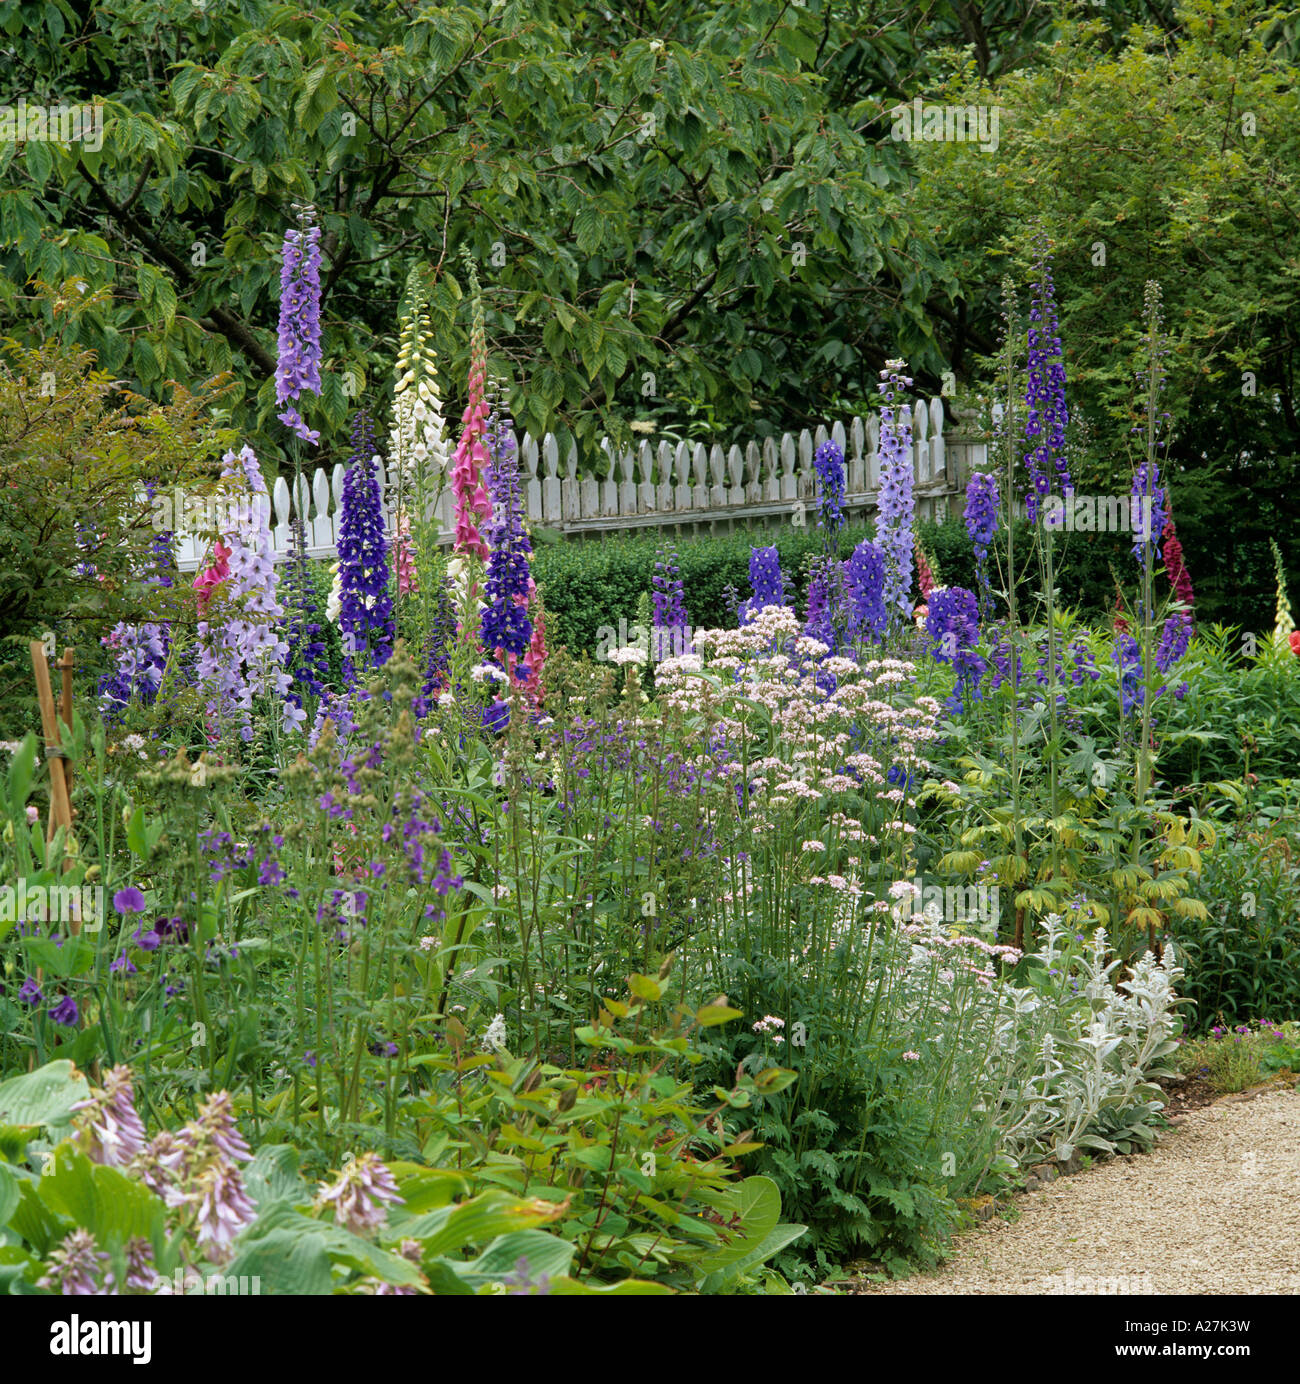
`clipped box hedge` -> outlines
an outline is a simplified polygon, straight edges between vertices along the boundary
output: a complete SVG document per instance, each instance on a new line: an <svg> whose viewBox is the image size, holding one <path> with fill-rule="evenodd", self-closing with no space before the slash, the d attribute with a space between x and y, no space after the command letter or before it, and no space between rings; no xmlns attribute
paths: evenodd
<svg viewBox="0 0 1300 1384"><path fill-rule="evenodd" d="M601 626L617 628L621 618L633 625L641 593L650 591L656 552L664 537L654 530L585 539L534 542L533 572L546 600L549 643L594 655ZM784 573L794 584L800 608L806 596L808 561L822 551L823 535L815 526L744 530L729 534L683 538L676 543L688 613L695 628L735 626L724 592L729 583L743 600L750 596L749 560L752 547L776 544ZM1127 534L1074 534L1057 537L1058 585L1063 602L1090 616L1101 615L1114 603L1113 569L1131 583L1134 567ZM945 584L975 587L975 565L970 540L960 518L938 524L921 522L917 532ZM862 523L847 527L840 536L839 555L845 559L860 540L874 537L874 525ZM1026 522L1017 524L1017 553L1026 559L1031 553L1031 532ZM1020 588L1020 600L1030 603L1037 588L1037 574L1024 573ZM1033 605L1023 606L1032 619Z"/></svg>

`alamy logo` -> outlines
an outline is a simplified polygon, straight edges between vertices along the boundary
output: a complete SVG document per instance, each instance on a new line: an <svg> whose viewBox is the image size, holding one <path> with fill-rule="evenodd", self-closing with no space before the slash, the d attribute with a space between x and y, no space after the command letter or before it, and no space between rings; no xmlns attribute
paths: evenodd
<svg viewBox="0 0 1300 1384"><path fill-rule="evenodd" d="M244 531L269 520L271 509L269 497L264 495L206 495L187 492L177 488L171 494L163 493L156 495L151 501L151 525L156 532L207 533L227 534Z"/></svg>
<svg viewBox="0 0 1300 1384"><path fill-rule="evenodd" d="M51 1326L50 1353L54 1355L131 1355L135 1364L147 1364L151 1359L151 1322L83 1321L74 1313L69 1321L54 1321Z"/></svg>
<svg viewBox="0 0 1300 1384"><path fill-rule="evenodd" d="M1152 539L1153 504L1151 495L1085 495L1069 490L1063 496L1049 495L1043 502L1041 510L1042 521L1045 527L1066 532L1102 532L1131 533L1142 542Z"/></svg>
<svg viewBox="0 0 1300 1384"><path fill-rule="evenodd" d="M625 618L621 618L617 630L613 626L605 625L597 628L597 661L658 663L670 658L678 658L692 652L692 628L688 625L647 627L639 623L629 624Z"/></svg>
<svg viewBox="0 0 1300 1384"><path fill-rule="evenodd" d="M0 884L0 922L69 924L75 921L84 932L95 933L102 929L104 918L104 890L102 885L65 886L51 885L29 885L25 878L19 878L16 885Z"/></svg>
<svg viewBox="0 0 1300 1384"><path fill-rule="evenodd" d="M29 142L82 143L89 152L96 152L103 147L103 105L70 105L46 106L29 104L21 97L17 106L0 105L0 142Z"/></svg>
<svg viewBox="0 0 1300 1384"><path fill-rule="evenodd" d="M893 910L895 920L901 922L918 913L936 921L951 923L996 923L1000 917L999 886L974 885L958 886L923 885L918 879L894 886L891 892L896 901Z"/></svg>
<svg viewBox="0 0 1300 1384"><path fill-rule="evenodd" d="M1000 107L979 106L926 106L918 95L910 106L900 105L889 111L893 121L891 137L894 141L939 142L977 142L981 152L995 153L999 146Z"/></svg>

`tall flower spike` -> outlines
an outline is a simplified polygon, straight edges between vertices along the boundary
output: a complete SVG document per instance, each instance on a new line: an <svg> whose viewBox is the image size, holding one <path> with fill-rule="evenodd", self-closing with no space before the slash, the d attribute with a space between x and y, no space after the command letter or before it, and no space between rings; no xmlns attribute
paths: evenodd
<svg viewBox="0 0 1300 1384"><path fill-rule="evenodd" d="M769 606L781 606L785 604L784 579L780 565L779 553L776 546L752 547L749 565L749 571L753 597L739 607L738 615L739 623L742 627L747 624L763 609Z"/></svg>
<svg viewBox="0 0 1300 1384"><path fill-rule="evenodd" d="M915 506L913 493L914 467L912 451L911 414L905 395L913 381L901 373L905 366L904 360L886 361L878 388L883 397L879 445L880 481L876 540L885 561L885 605L891 617L909 623L912 617L913 520Z"/></svg>
<svg viewBox="0 0 1300 1384"><path fill-rule="evenodd" d="M1274 641L1281 649L1290 646L1290 637L1296 628L1293 619L1286 586L1284 567L1281 551L1276 541L1270 538L1270 546L1275 565L1276 579L1276 608L1274 634Z"/></svg>
<svg viewBox="0 0 1300 1384"><path fill-rule="evenodd" d="M352 436L354 454L345 472L341 501L339 550L339 618L344 654L344 676L350 688L369 672L387 662L395 637L383 515L378 472L382 465L368 414L361 410L355 419Z"/></svg>
<svg viewBox="0 0 1300 1384"><path fill-rule="evenodd" d="M479 528L491 519L491 504L482 483L482 470L488 463L485 439L488 404L486 397L487 372L486 345L482 305L477 275L467 249L464 258L471 289L472 318L468 402L462 418L462 432L455 456L452 477L456 508L455 531L455 550L459 553L471 554L486 562L490 554Z"/></svg>
<svg viewBox="0 0 1300 1384"><path fill-rule="evenodd" d="M486 435L490 462L488 476L491 487L490 553L486 582L487 605L481 619L481 638L484 649L517 681L517 663L528 653L534 630L526 612L532 583L530 570L531 542L524 529L520 502L518 460L502 390L494 388L495 404Z"/></svg>
<svg viewBox="0 0 1300 1384"><path fill-rule="evenodd" d="M1065 431L1068 420L1065 395L1066 380L1055 301L1051 262L1046 233L1040 230L1035 240L1035 282L1030 314L1027 347L1028 379L1025 436L1030 448L1024 455L1031 482L1025 502L1030 523L1036 522L1039 504L1057 486L1062 496L1073 492L1065 451Z"/></svg>
<svg viewBox="0 0 1300 1384"><path fill-rule="evenodd" d="M278 597L278 577L272 556L269 498L257 458L247 446L238 454L226 453L222 476L242 481L246 502L236 529L229 537L229 582L232 597L241 602L241 609L220 632L207 620L198 623L198 677L210 692L208 711L210 720L236 719L245 742L253 738L252 711L254 697L269 697L281 706L286 730L298 729L306 715L287 697L291 684L284 667L290 649L280 633L286 615Z"/></svg>
<svg viewBox="0 0 1300 1384"><path fill-rule="evenodd" d="M1166 520L1162 536L1165 540L1163 551L1164 564L1176 597L1191 612L1194 605L1194 593L1189 573L1186 567L1182 545L1178 539L1172 513Z"/></svg>
<svg viewBox="0 0 1300 1384"><path fill-rule="evenodd" d="M412 269L407 279L405 301L401 315L389 443L390 485L400 507L423 513L447 471L450 453L437 380L437 364L423 281L419 269Z"/></svg>
<svg viewBox="0 0 1300 1384"><path fill-rule="evenodd" d="M306 442L319 443L319 433L307 427L296 406L302 392L308 390L319 395L321 387L320 268L320 229L315 223L314 207L299 208L298 227L287 231L283 241L276 391L277 403L291 405L276 416Z"/></svg>
<svg viewBox="0 0 1300 1384"><path fill-rule="evenodd" d="M843 506L846 488L843 450L834 440L828 440L816 449L813 462L818 496L818 517L824 531L828 551L834 551L835 538L844 521Z"/></svg>

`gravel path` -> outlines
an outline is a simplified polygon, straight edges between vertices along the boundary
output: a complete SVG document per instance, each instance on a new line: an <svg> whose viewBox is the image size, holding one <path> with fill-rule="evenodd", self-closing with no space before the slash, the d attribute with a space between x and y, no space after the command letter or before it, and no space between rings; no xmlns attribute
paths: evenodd
<svg viewBox="0 0 1300 1384"><path fill-rule="evenodd" d="M1208 1294L1300 1294L1300 1092L1288 1085L1227 1098L1184 1115L1179 1127L1166 1131L1152 1153L1111 1159L1014 1199L1021 1215L1015 1222L992 1219L957 1238L952 1259L936 1271L886 1285L855 1286L855 1292L916 1295L1085 1293Z"/></svg>

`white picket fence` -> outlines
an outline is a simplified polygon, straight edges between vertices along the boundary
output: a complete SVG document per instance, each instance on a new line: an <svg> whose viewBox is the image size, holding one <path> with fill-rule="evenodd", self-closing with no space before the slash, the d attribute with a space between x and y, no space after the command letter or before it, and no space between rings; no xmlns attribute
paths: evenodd
<svg viewBox="0 0 1300 1384"><path fill-rule="evenodd" d="M675 529L680 536L789 522L801 502L810 511L815 498L814 451L830 438L844 450L846 475L845 513L854 520L874 510L879 484L879 418L874 415L824 427L747 443L746 447L642 441L638 449L614 455L607 439L600 444L613 463L605 480L580 474L576 444L570 447L562 469L557 441L549 432L539 444L530 434L516 439L521 470L521 493L527 520L579 538L652 527ZM936 398L914 404L912 437L917 517L942 519L963 491L969 469L983 464L984 442L959 435L945 438L943 403ZM291 520L295 511L303 515L308 556L317 559L335 559L345 467L337 464L329 474L322 468L301 478L296 502L290 484L281 477L274 485L272 539L277 561L291 550ZM454 536L454 502L448 483L426 511L439 520L440 542L450 543ZM181 570L195 570L204 554L198 539L179 533L175 549ZM392 531L396 477L380 477L387 526Z"/></svg>

